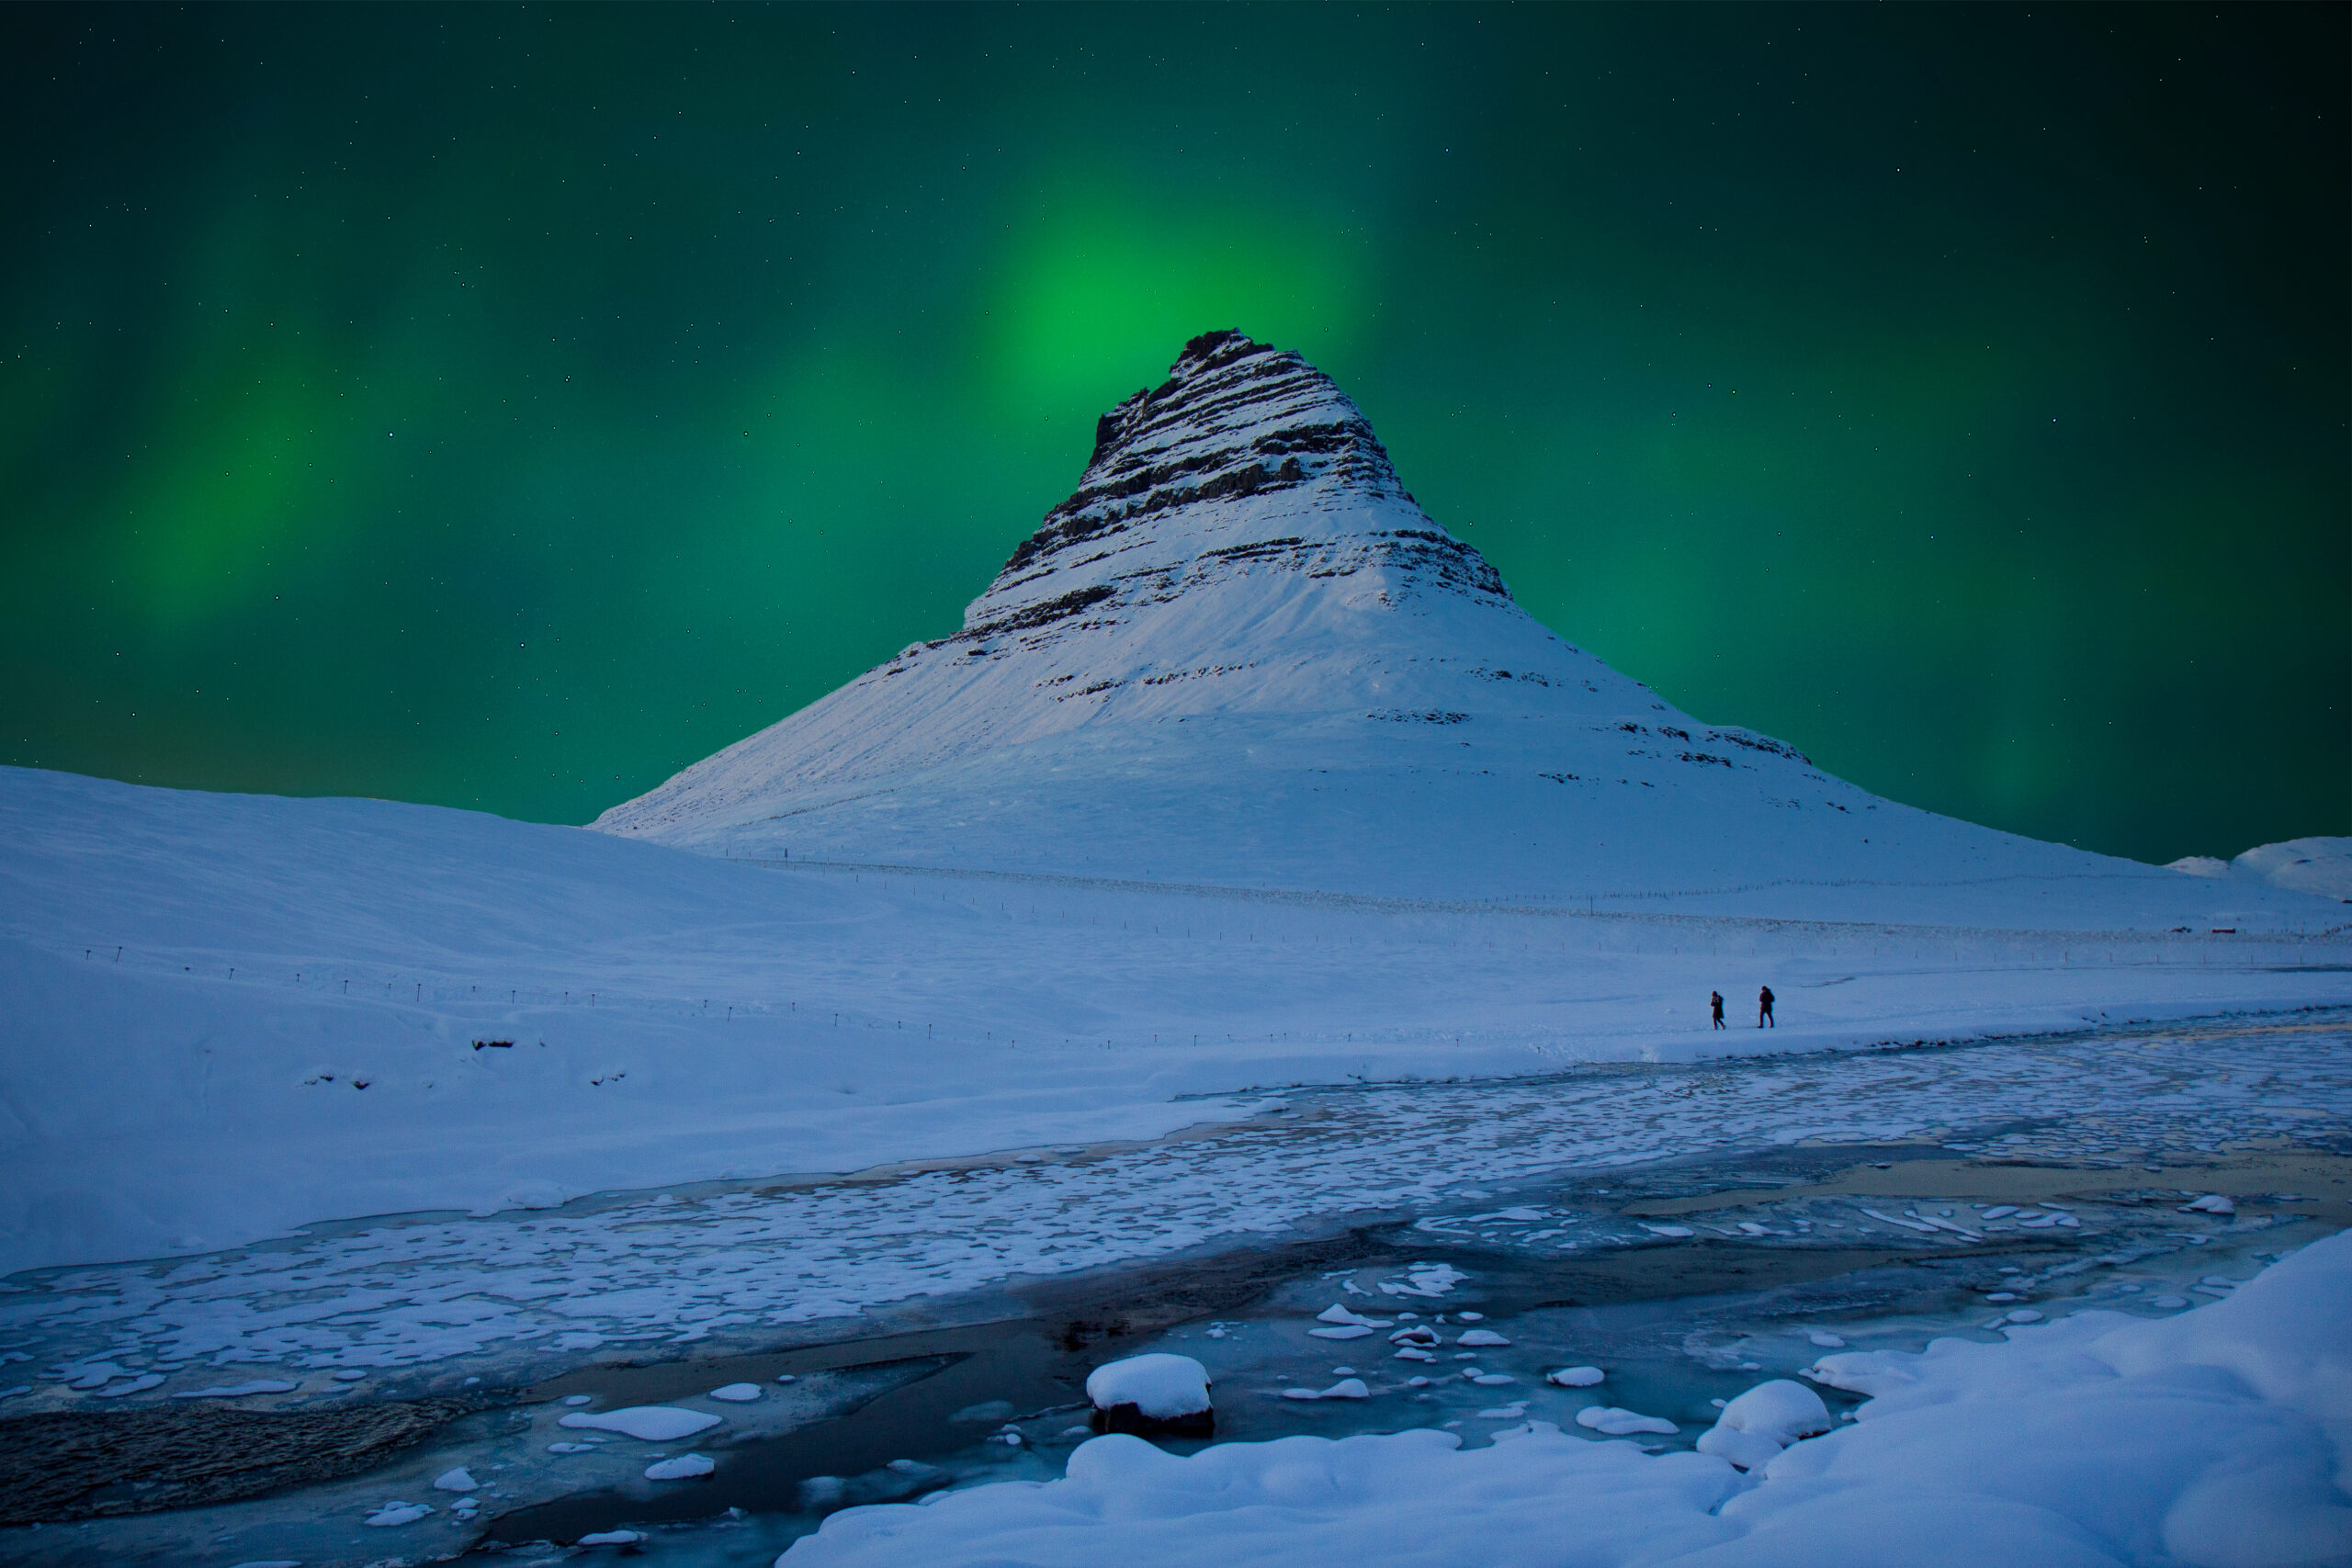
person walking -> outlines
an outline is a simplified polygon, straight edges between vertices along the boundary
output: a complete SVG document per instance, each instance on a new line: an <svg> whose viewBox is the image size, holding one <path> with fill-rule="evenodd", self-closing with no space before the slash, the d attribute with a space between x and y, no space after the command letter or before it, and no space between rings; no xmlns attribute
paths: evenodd
<svg viewBox="0 0 2352 1568"><path fill-rule="evenodd" d="M1724 1001L1719 991L1711 991L1711 1010L1713 1030L1721 1030L1724 1028Z"/></svg>
<svg viewBox="0 0 2352 1568"><path fill-rule="evenodd" d="M1758 1000L1759 1011L1758 1027L1777 1027L1773 1016L1774 995L1768 985L1760 988Z"/></svg>

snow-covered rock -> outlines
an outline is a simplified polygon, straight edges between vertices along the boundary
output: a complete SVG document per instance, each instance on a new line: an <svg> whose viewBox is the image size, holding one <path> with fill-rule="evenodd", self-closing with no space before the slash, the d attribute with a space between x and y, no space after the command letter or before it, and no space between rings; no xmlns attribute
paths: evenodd
<svg viewBox="0 0 2352 1568"><path fill-rule="evenodd" d="M1588 1365L1556 1370L1547 1374L1547 1381L1558 1386L1576 1388L1595 1386L1604 1381L1604 1374L1600 1369Z"/></svg>
<svg viewBox="0 0 2352 1568"><path fill-rule="evenodd" d="M730 1403L747 1403L760 1400L763 1392L756 1382L739 1382L712 1390L708 1397Z"/></svg>
<svg viewBox="0 0 2352 1568"><path fill-rule="evenodd" d="M657 1461L646 1467L643 1473L647 1480L662 1481L707 1478L715 1472L715 1461L699 1453L687 1453Z"/></svg>
<svg viewBox="0 0 2352 1568"><path fill-rule="evenodd" d="M1151 1353L1111 1362L1095 1369L1087 1378L1086 1390L1099 1428L1115 1432L1146 1432L1207 1433L1214 1421L1207 1371L1198 1359L1172 1353Z"/></svg>
<svg viewBox="0 0 2352 1568"><path fill-rule="evenodd" d="M1772 1460L1792 1442L1831 1430L1835 1424L1823 1402L1814 1391L1790 1380L1772 1380L1750 1389L1727 1403L1713 1427L1696 1441L1699 1451L1715 1454L1742 1470L1753 1470Z"/></svg>
<svg viewBox="0 0 2352 1568"><path fill-rule="evenodd" d="M470 1493L479 1489L480 1484L466 1467L461 1466L447 1470L435 1479L433 1484L435 1489L461 1493Z"/></svg>

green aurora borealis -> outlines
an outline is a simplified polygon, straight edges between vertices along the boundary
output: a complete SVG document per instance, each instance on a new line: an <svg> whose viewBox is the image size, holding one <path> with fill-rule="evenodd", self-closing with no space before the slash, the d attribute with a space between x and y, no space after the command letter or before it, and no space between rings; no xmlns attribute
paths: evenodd
<svg viewBox="0 0 2352 1568"><path fill-rule="evenodd" d="M1870 790L1996 826L2154 861L2352 828L2352 510L2348 510L2346 7L719 8L16 7L0 12L0 761L193 787L384 795L577 822L811 700L916 637L941 635L1081 470L1099 412L1161 373L1190 334L1225 325L1307 355L1355 396L1430 514L1485 551L1537 617L1704 719L1763 728Z"/></svg>

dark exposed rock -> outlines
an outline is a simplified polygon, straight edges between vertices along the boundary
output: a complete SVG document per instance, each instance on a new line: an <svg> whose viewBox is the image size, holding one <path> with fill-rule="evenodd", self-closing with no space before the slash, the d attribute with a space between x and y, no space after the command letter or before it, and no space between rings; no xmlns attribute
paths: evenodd
<svg viewBox="0 0 2352 1568"><path fill-rule="evenodd" d="M1182 1416L1162 1419L1144 1416L1136 1405L1131 1403L1091 1411L1089 1423L1096 1433L1123 1433L1145 1437L1208 1438L1215 1433L1215 1411L1207 1409Z"/></svg>
<svg viewBox="0 0 2352 1568"><path fill-rule="evenodd" d="M285 1487L358 1473L422 1441L449 1421L480 1406L456 1400L418 1400L274 1411L171 1406L125 1411L43 1413L0 1421L0 1525L64 1522L224 1503Z"/></svg>

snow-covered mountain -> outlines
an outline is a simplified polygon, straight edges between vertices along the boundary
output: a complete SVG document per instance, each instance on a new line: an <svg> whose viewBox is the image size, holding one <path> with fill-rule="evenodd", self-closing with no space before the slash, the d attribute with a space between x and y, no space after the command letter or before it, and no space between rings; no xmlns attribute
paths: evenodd
<svg viewBox="0 0 2352 1568"><path fill-rule="evenodd" d="M1549 1073L1575 1062L1834 1047L2346 1003L2343 905L2250 877L2198 877L2019 840L1871 798L1762 735L1694 721L1532 622L1485 562L1419 513L1354 407L1300 359L1222 333L1194 342L1167 385L1113 410L1080 493L1050 514L951 639L919 647L582 831L413 805L173 792L15 768L0 778L0 1269L247 1242L322 1216L536 1204L592 1191L1161 1134L1217 1111L1201 1099L1265 1085ZM1742 1010L1762 985L1781 993L1777 1028L1710 1029L1711 988ZM1007 884L997 872L1065 874L1224 887ZM940 868L916 875L808 864L824 858ZM1256 886L1449 901L1295 896ZM720 860L791 852L781 867Z"/></svg>
<svg viewBox="0 0 2352 1568"><path fill-rule="evenodd" d="M1081 484L1018 548L951 637L914 645L828 696L603 815L596 828L708 852L1442 897L1512 898L2010 923L2069 923L2098 903L2101 924L2226 918L2206 887L2187 913L2182 879L2157 869L2018 838L1885 802L1825 773L1790 746L1747 729L1696 720L1536 623L1479 553L1433 523L1405 489L1365 418L1332 381L1297 355L1222 331L1188 343L1166 381L1105 413Z"/></svg>

